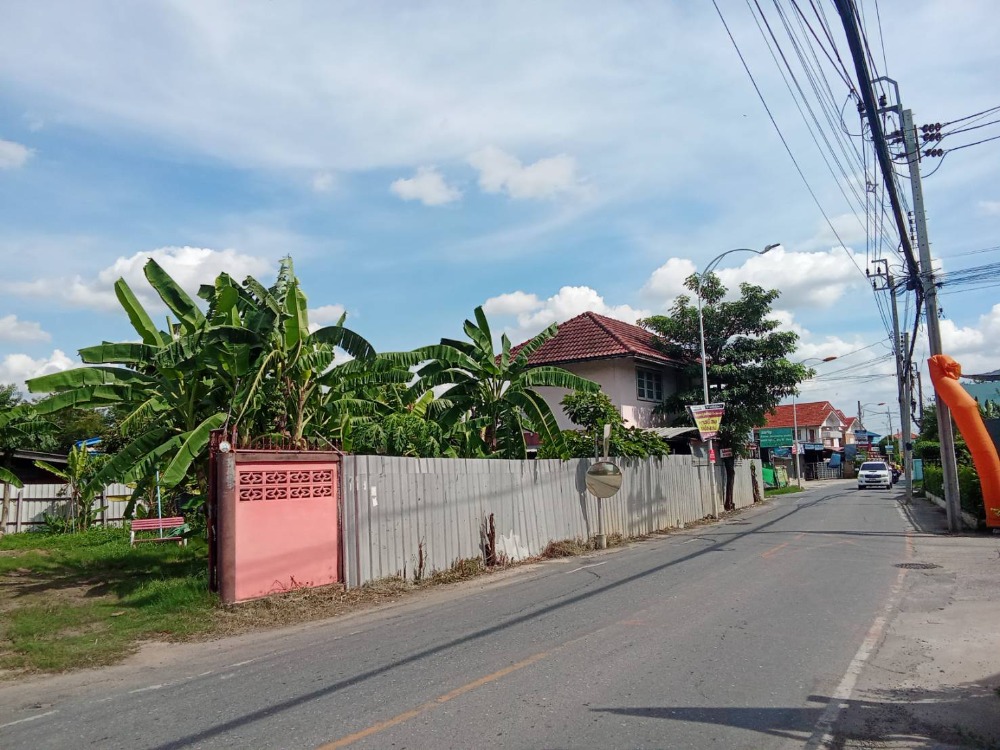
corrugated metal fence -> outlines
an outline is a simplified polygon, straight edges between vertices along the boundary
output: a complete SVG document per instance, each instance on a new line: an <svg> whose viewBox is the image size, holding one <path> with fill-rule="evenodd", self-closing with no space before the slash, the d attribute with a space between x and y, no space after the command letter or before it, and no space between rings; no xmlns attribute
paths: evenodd
<svg viewBox="0 0 1000 750"><path fill-rule="evenodd" d="M27 484L22 488L11 487L11 509L5 532L10 533L30 530L44 524L44 513L65 515L68 511L69 502L61 493L66 486L61 484ZM122 483L106 486L104 493L94 501L94 508L108 507L97 516L99 524L121 525L125 508L133 490ZM6 486L0 482L0 498Z"/></svg>
<svg viewBox="0 0 1000 750"><path fill-rule="evenodd" d="M423 556L423 573L450 568L457 560L482 556L486 520L494 514L497 551L516 561L540 553L550 541L573 538L587 539L597 533L597 502L585 489L585 474L592 460L545 460L419 459L373 456L345 456L343 478L343 518L345 574L349 587L392 575L412 576ZM663 459L618 462L624 472L621 492L604 502L605 533L636 536L698 520L714 512L709 467L690 456L670 456ZM753 504L750 468L753 463L761 482L760 461L738 461L734 498L738 508ZM725 474L716 466L714 486L721 509Z"/></svg>

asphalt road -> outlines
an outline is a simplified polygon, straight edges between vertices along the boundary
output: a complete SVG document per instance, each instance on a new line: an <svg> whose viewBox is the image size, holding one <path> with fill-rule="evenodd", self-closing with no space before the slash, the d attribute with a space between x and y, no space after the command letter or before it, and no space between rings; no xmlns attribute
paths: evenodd
<svg viewBox="0 0 1000 750"><path fill-rule="evenodd" d="M170 647L161 663L100 677L36 684L18 695L9 686L0 692L0 747L6 748L331 748L752 748L801 747L822 734L817 727L897 582L897 567L908 556L908 524L891 491L857 491L852 483L838 481L752 509L721 523L659 537L620 550L540 564L503 577L443 588L386 610L221 644Z"/></svg>

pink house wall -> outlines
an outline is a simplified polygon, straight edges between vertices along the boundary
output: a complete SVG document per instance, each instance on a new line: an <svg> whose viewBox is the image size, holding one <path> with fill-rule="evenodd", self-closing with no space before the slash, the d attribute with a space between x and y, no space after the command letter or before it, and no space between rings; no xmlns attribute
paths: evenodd
<svg viewBox="0 0 1000 750"><path fill-rule="evenodd" d="M231 462L224 466L220 510L220 581L223 600L229 602L246 600L296 588L318 586L338 582L340 577L338 505L339 461L242 461L238 455Z"/></svg>

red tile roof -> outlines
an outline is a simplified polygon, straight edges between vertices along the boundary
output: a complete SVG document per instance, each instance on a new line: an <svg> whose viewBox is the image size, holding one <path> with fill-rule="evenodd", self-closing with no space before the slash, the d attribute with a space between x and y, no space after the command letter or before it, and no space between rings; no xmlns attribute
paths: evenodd
<svg viewBox="0 0 1000 750"><path fill-rule="evenodd" d="M543 344L528 360L533 365L542 365L631 356L666 364L677 364L678 361L667 356L655 346L655 336L644 328L591 312L586 312L559 325L558 334ZM527 342L523 342L513 349L517 351Z"/></svg>
<svg viewBox="0 0 1000 750"><path fill-rule="evenodd" d="M770 428L793 427L796 420L799 427L814 427L823 423L832 411L842 418L843 413L833 407L829 401L814 402L796 403L793 414L793 405L780 405L767 415L764 427Z"/></svg>

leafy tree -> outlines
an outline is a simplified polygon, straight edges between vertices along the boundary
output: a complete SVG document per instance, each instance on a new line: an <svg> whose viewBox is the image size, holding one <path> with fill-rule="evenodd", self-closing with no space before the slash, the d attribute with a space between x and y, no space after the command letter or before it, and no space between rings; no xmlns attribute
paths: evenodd
<svg viewBox="0 0 1000 750"><path fill-rule="evenodd" d="M798 384L811 374L807 368L785 358L794 351L798 336L794 332L778 330L779 323L770 317L772 303L778 298L780 292L745 283L740 285L740 297L732 302L725 299L727 291L715 274L709 274L701 281L701 293L710 400L727 404L718 442L733 452L733 457L723 459L727 480L724 508L732 510L735 473L735 456L746 456L748 437L753 428L764 425L766 414L777 406L781 399L795 393ZM654 316L641 322L658 337L658 344L666 354L685 364L680 388L661 405L660 410L672 415L682 415L687 404L701 404L703 400L698 308L687 295L677 298L668 316ZM700 276L692 274L684 283L688 289L698 294ZM682 416L677 421L689 423L689 419Z"/></svg>
<svg viewBox="0 0 1000 750"><path fill-rule="evenodd" d="M531 367L528 357L557 333L557 326L552 325L514 352L508 337L503 334L499 353L495 351L489 323L481 307L474 310L475 322L466 319L463 329L469 341L442 339L438 345L423 347L412 352L384 356L397 367L422 363L416 372L418 378L412 389L421 394L438 387L447 386L444 397L449 405L438 418L439 423L458 437L465 455L484 452L488 455L506 458L526 458L525 431L537 432L550 445L555 456L568 456L568 449L549 406L535 388L549 386L588 391L598 390L598 385L558 367L549 366Z"/></svg>
<svg viewBox="0 0 1000 750"><path fill-rule="evenodd" d="M0 538L4 535L10 514L11 500L11 487L21 488L23 483L13 470L14 453L18 450L45 450L51 447L51 437L54 427L50 422L38 418L34 412L30 403L23 400L14 384L2 384L0 388L0 480L4 485L2 504L0 508Z"/></svg>
<svg viewBox="0 0 1000 750"><path fill-rule="evenodd" d="M609 455L621 457L644 458L665 456L670 452L667 444L653 431L627 426L620 412L607 395L600 391L576 391L566 395L561 402L564 411L573 422L580 426L581 430L564 430L563 434L571 457L587 457L595 455L595 448L603 439L604 425L610 424ZM539 451L539 458L555 458L550 445L542 445Z"/></svg>

